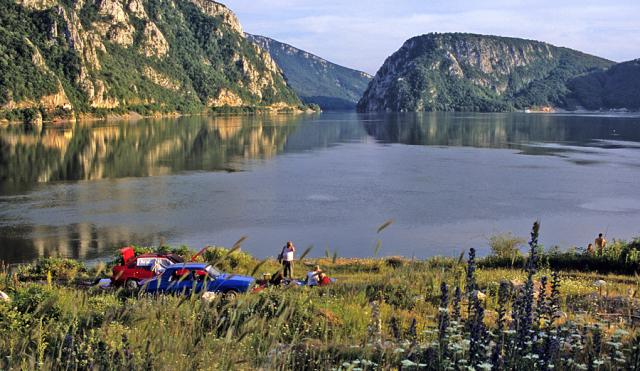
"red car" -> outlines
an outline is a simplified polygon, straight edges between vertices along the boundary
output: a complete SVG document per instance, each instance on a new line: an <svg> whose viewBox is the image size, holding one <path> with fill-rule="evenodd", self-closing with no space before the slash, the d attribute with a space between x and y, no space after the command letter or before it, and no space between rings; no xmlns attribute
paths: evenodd
<svg viewBox="0 0 640 371"><path fill-rule="evenodd" d="M118 286L124 286L130 289L137 289L140 283L144 280L150 279L162 273L168 267L176 263L180 263L184 261L180 256L173 254L161 254L153 253L136 256L133 247L127 247L120 250L122 257L122 264L113 267L113 274L111 280L113 285Z"/></svg>

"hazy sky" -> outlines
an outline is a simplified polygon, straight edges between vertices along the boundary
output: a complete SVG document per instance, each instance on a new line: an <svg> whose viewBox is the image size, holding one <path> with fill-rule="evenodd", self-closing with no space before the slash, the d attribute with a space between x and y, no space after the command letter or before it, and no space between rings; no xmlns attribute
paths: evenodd
<svg viewBox="0 0 640 371"><path fill-rule="evenodd" d="M374 74L388 56L395 51L410 37L430 32L469 32L528 38L544 41L560 46L569 47L617 61L623 61L640 58L640 0L545 0L533 1L511 0L260 0L219 0L236 12L246 32L268 36L313 53L338 64L362 70Z"/></svg>

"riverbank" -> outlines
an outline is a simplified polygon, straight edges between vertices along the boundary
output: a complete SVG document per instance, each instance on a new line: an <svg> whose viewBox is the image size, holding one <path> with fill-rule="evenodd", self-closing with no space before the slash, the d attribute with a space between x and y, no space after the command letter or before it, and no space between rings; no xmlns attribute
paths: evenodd
<svg viewBox="0 0 640 371"><path fill-rule="evenodd" d="M637 328L640 307L637 292L640 282L634 275L601 274L587 269L564 269L555 273L548 267L548 255L537 255L534 243L535 268L487 266L488 259L476 260L473 251L467 257L414 260L397 257L374 259L323 258L315 259L304 258L294 266L294 276L301 277L317 263L337 282L324 288L272 287L259 293L242 295L231 303L219 298L208 304L198 297L138 296L123 290L78 287L74 283L101 277L109 272L106 264L90 269L65 260L35 265L11 275L5 268L0 274L0 290L7 292L12 302L0 305L0 350L5 356L0 362L1 368L68 368L191 369L438 369L470 365L480 368L498 365L497 369L536 369L552 363L555 369L632 368L638 363ZM280 269L275 260L258 261L245 253L219 250L209 257L224 271L257 276Z"/></svg>
<svg viewBox="0 0 640 371"><path fill-rule="evenodd" d="M309 114L322 112L318 105L293 106L278 104L262 107L254 106L228 107L229 106L212 107L202 112L192 112L188 113L175 111L169 112L146 110L140 112L133 110L103 110L95 112L85 112L77 113L73 111L61 110L50 112L43 109L30 108L7 111L0 111L0 125L15 125L24 124L37 125L50 124L59 125L79 122L84 123L118 121L134 121L152 118L174 118L188 116L241 116L269 114Z"/></svg>

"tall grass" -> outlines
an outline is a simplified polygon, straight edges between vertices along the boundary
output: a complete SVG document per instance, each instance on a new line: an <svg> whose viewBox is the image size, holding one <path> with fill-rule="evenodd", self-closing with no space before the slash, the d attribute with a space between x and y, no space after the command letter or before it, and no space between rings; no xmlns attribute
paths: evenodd
<svg viewBox="0 0 640 371"><path fill-rule="evenodd" d="M308 264L320 264L338 283L324 288L274 287L257 294L242 295L231 302L219 299L207 304L197 296L133 296L124 291L87 290L69 287L56 280L45 283L24 283L5 269L0 269L0 289L11 296L11 303L0 303L0 369L300 369L520 369L632 369L640 367L639 342L634 316L639 306L626 292L638 285L634 277L606 276L550 271L538 253L537 239L539 226L534 226L524 269L485 268L477 262L473 250L467 260L442 258L420 261L393 259L316 259ZM279 269L276 261L259 262L238 257L238 269L255 273ZM597 278L605 278L608 286L601 292L590 283ZM211 258L220 259L228 254L218 250Z"/></svg>

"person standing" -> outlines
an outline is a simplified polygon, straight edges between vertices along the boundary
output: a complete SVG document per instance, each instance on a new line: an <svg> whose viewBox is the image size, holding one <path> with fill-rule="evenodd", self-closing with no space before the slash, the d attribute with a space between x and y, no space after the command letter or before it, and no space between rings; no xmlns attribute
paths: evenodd
<svg viewBox="0 0 640 371"><path fill-rule="evenodd" d="M284 277L291 279L293 276L293 268L294 254L296 250L295 247L291 241L288 241L286 245L284 246L282 251L280 255L283 267Z"/></svg>
<svg viewBox="0 0 640 371"><path fill-rule="evenodd" d="M598 256L603 256L604 252L604 250L606 247L607 242L602 233L600 233L594 242Z"/></svg>

